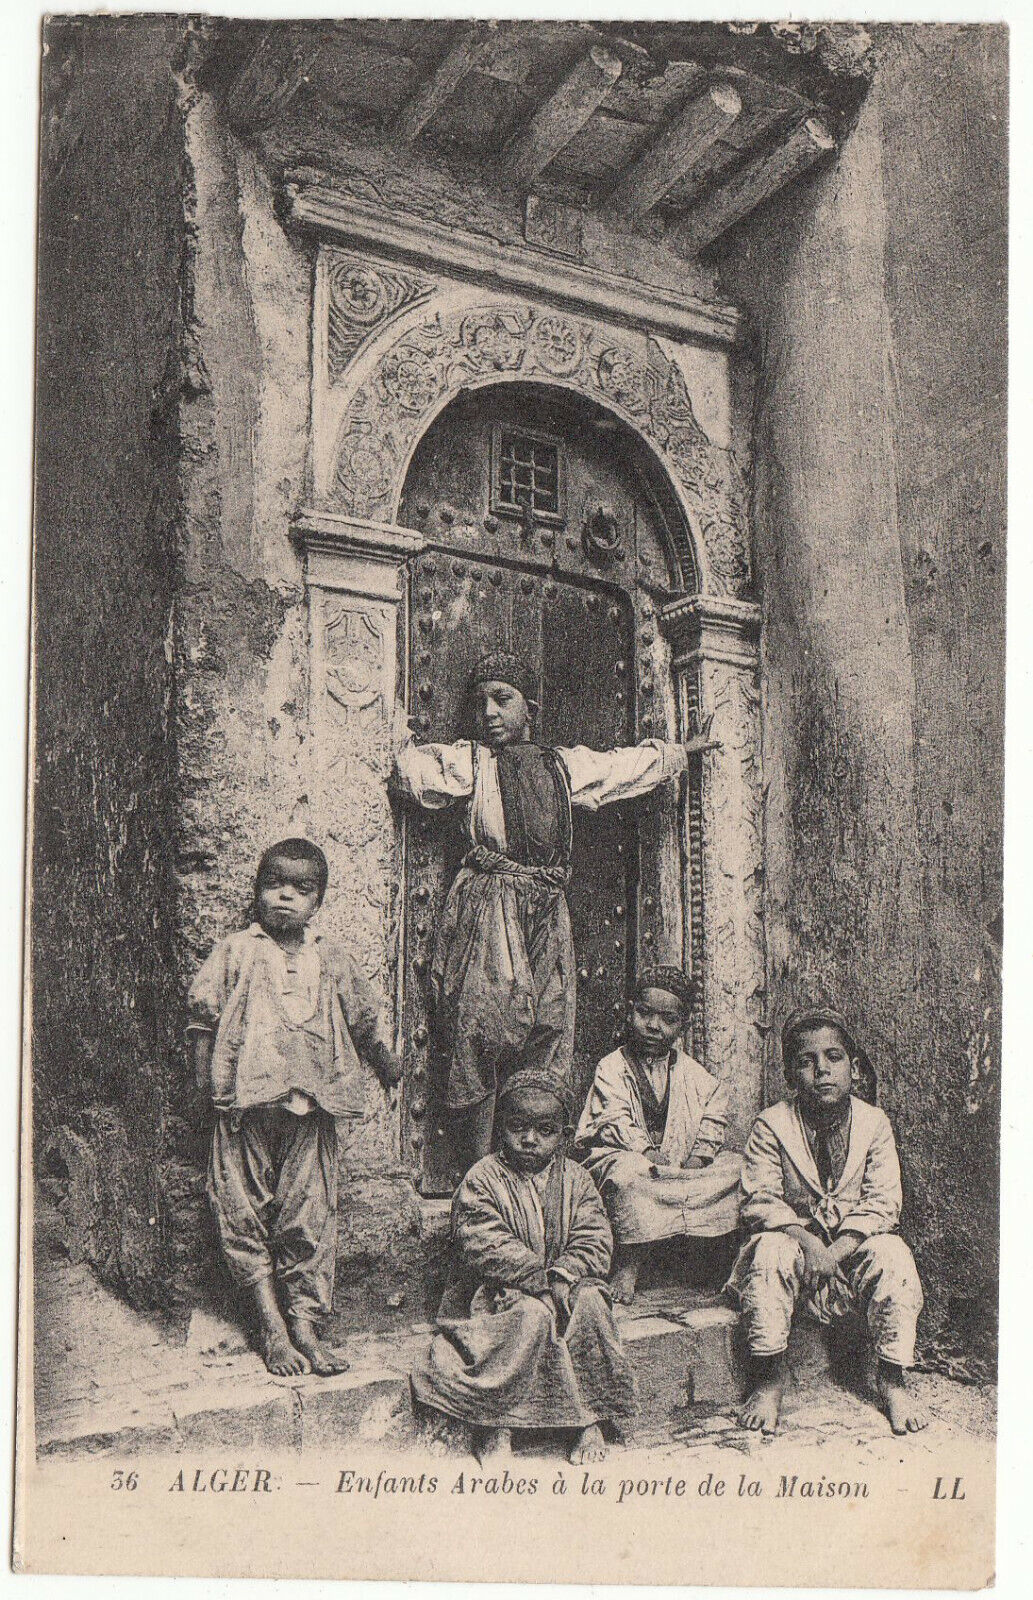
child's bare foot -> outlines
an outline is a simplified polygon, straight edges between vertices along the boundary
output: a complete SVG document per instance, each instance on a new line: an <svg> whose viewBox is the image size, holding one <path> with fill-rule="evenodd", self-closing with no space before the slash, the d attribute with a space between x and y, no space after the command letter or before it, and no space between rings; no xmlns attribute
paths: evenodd
<svg viewBox="0 0 1033 1600"><path fill-rule="evenodd" d="M331 1375L349 1370L350 1363L341 1351L325 1344L318 1338L314 1325L305 1319L291 1318L289 1322L291 1337L294 1345L306 1359L312 1373L319 1375Z"/></svg>
<svg viewBox="0 0 1033 1600"><path fill-rule="evenodd" d="M572 1464L578 1465L603 1461L608 1456L608 1449L598 1424L594 1424L582 1430L577 1436L569 1453L569 1459Z"/></svg>
<svg viewBox="0 0 1033 1600"><path fill-rule="evenodd" d="M254 1284L251 1291L255 1318L257 1323L259 1352L269 1371L275 1375L301 1375L310 1371L309 1363L305 1355L293 1343L279 1308L271 1281L263 1278Z"/></svg>
<svg viewBox="0 0 1033 1600"><path fill-rule="evenodd" d="M286 1326L281 1319L279 1327L264 1321L259 1330L259 1347L262 1358L269 1371L275 1375L301 1375L310 1372L310 1365L306 1357L291 1341Z"/></svg>
<svg viewBox="0 0 1033 1600"><path fill-rule="evenodd" d="M479 1438L474 1443L474 1453L483 1467L490 1461L494 1462L510 1458L512 1454L512 1438L510 1429L501 1428L495 1429L489 1428L481 1431Z"/></svg>
<svg viewBox="0 0 1033 1600"><path fill-rule="evenodd" d="M929 1417L925 1408L907 1390L903 1369L899 1366L880 1359L878 1367L877 1388L894 1434L903 1434L920 1431L928 1425Z"/></svg>
<svg viewBox="0 0 1033 1600"><path fill-rule="evenodd" d="M754 1357L755 1385L739 1413L739 1421L744 1428L765 1433L774 1433L777 1428L787 1375L784 1355L769 1357Z"/></svg>
<svg viewBox="0 0 1033 1600"><path fill-rule="evenodd" d="M644 1246L621 1246L617 1245L614 1257L614 1268L610 1286L614 1302L623 1305L632 1305L636 1295L638 1278L644 1254Z"/></svg>

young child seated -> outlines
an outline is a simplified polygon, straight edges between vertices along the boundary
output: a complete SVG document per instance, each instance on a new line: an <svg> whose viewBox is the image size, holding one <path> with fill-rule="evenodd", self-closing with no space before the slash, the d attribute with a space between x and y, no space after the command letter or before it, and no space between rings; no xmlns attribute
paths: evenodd
<svg viewBox="0 0 1033 1600"><path fill-rule="evenodd" d="M509 1453L512 1429L570 1429L576 1433L569 1460L578 1463L602 1460L606 1450L600 1425L634 1413L634 1379L621 1345L603 1281L610 1266L612 1238L605 1212L589 1174L563 1154L571 1110L568 1085L547 1071L533 1068L514 1072L500 1093L500 1148L474 1165L457 1191L452 1206L453 1274L438 1315L439 1332L411 1378L416 1401L482 1429L476 1446L481 1460Z"/></svg>
<svg viewBox="0 0 1033 1600"><path fill-rule="evenodd" d="M752 1234L736 1260L728 1287L738 1298L754 1370L754 1387L739 1418L748 1429L775 1431L786 1379L786 1352L794 1309L801 1298L822 1323L855 1308L863 1311L878 1360L877 1387L893 1430L898 1433L921 1430L928 1418L907 1389L903 1371L912 1364L917 1320L924 1298L911 1251L895 1231L901 1208L900 1170L893 1130L884 1112L850 1091L863 1085L867 1062L842 1016L832 1009L817 1007L793 1014L782 1031L782 1057L791 1096L760 1113L744 1152L742 1221Z"/></svg>
<svg viewBox="0 0 1033 1600"><path fill-rule="evenodd" d="M723 1150L728 1098L726 1087L684 1051L679 1042L690 1014L694 991L692 981L678 968L663 967L641 974L633 993L624 1045L600 1061L577 1131L575 1151L599 1185L615 1234L613 1293L619 1304L634 1300L640 1268L653 1243L678 1237L715 1238L732 1234L738 1225L740 1154Z"/></svg>
<svg viewBox="0 0 1033 1600"><path fill-rule="evenodd" d="M198 1084L210 1093L216 1113L207 1186L223 1256L233 1279L247 1292L257 1321L259 1348L269 1370L278 1374L342 1372L349 1363L319 1339L317 1321L331 1311L337 1240L338 1137L335 1119L360 1118L365 1098L358 1049L387 1085L398 1082L399 1068L373 992L347 953L308 927L328 887L328 866L323 852L308 840L290 837L266 849L257 868L252 925L220 941L198 973L189 993L189 1032Z"/></svg>

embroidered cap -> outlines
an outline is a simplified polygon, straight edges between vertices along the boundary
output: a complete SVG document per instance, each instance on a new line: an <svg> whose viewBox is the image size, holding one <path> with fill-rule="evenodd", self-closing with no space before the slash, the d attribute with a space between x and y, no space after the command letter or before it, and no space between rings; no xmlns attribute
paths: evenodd
<svg viewBox="0 0 1033 1600"><path fill-rule="evenodd" d="M530 707L539 705L537 675L516 656L507 652L499 651L485 655L479 660L470 678L469 689L471 693L478 684L488 682L504 682L518 689Z"/></svg>
<svg viewBox="0 0 1033 1600"><path fill-rule="evenodd" d="M573 1096L571 1086L557 1075L541 1068L525 1068L514 1072L499 1090L497 1099L500 1105L506 1100L521 1092L536 1092L549 1094L559 1102L568 1118L573 1114Z"/></svg>
<svg viewBox="0 0 1033 1600"><path fill-rule="evenodd" d="M633 999L638 1000L646 989L658 989L674 995L679 999L687 1012L691 1010L696 994L696 982L680 968L673 966L658 966L640 971L633 990Z"/></svg>

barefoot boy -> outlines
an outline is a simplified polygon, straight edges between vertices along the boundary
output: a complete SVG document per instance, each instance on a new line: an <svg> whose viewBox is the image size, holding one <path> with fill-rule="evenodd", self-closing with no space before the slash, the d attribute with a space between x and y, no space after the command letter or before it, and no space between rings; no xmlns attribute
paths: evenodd
<svg viewBox="0 0 1033 1600"><path fill-rule="evenodd" d="M606 1453L600 1423L632 1414L635 1386L602 1282L609 1268L613 1237L592 1178L562 1152L570 1116L569 1088L551 1073L528 1068L512 1075L500 1094L500 1150L475 1164L456 1193L452 1210L452 1235L457 1261L438 1319L440 1331L411 1378L416 1400L480 1428L480 1459L509 1453L512 1429L571 1429L576 1434L569 1458L576 1463L601 1460Z"/></svg>
<svg viewBox="0 0 1033 1600"><path fill-rule="evenodd" d="M322 851L308 840L291 837L267 849L258 864L252 925L220 941L196 976L189 995L189 1025L197 1082L211 1094L216 1113L207 1189L224 1257L232 1277L248 1293L257 1324L260 1351L270 1371L280 1374L337 1372L348 1367L343 1357L320 1341L316 1323L331 1310L336 1252L338 1153L336 1118L358 1118L363 1110L363 1082L357 1047L386 1084L397 1083L400 1072L373 994L349 955L308 927L327 890L328 866Z"/></svg>
<svg viewBox="0 0 1033 1600"><path fill-rule="evenodd" d="M619 1303L632 1303L642 1262L655 1242L677 1237L716 1238L734 1233L738 1220L741 1155L723 1150L728 1098L726 1088L683 1050L679 1041L688 1021L694 992L691 979L675 967L661 967L641 975L634 990L624 1044L600 1062L576 1135L576 1152L599 1185L615 1234L613 1293Z"/></svg>
<svg viewBox="0 0 1033 1600"><path fill-rule="evenodd" d="M818 1006L795 1014L783 1027L783 1065L792 1096L761 1112L748 1139L744 1158L742 1222L753 1231L735 1264L728 1287L738 1297L754 1369L754 1388L740 1415L745 1427L771 1432L776 1428L786 1377L786 1351L793 1311L801 1295L820 1322L857 1307L863 1311L878 1360L878 1392L895 1433L915 1432L927 1424L925 1413L908 1392L903 1373L913 1362L916 1323L924 1298L911 1252L896 1232L901 1203L900 1171L893 1132L885 1113L850 1092L861 1082L863 1057L840 1013Z"/></svg>

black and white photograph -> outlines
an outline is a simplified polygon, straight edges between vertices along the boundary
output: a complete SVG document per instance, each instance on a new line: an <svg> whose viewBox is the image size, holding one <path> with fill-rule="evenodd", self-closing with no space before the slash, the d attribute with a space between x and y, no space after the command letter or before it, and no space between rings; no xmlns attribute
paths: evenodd
<svg viewBox="0 0 1033 1600"><path fill-rule="evenodd" d="M975 1589L993 1583L1000 1195L1008 365L1008 26L1002 21L591 19L543 11L537 18L51 13L40 24L16 1564L26 1572Z"/></svg>

